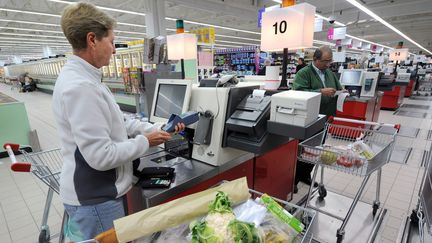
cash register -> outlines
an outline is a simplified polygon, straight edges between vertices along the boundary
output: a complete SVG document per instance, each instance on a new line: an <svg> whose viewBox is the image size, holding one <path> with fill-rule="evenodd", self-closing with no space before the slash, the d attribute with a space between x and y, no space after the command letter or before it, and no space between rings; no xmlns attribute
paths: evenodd
<svg viewBox="0 0 432 243"><path fill-rule="evenodd" d="M362 89L362 82L364 74L364 71L359 69L346 69L342 71L340 78L340 84L345 87L345 88L350 94L350 96L355 96L360 97L360 96Z"/></svg>

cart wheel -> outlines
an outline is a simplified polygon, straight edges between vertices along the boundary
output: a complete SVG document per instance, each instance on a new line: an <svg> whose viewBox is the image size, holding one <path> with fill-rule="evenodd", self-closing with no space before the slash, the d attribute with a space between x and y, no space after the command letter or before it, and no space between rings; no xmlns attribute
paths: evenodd
<svg viewBox="0 0 432 243"><path fill-rule="evenodd" d="M417 209L413 209L411 214L410 217L411 222L415 224L418 224L419 220L417 214L418 210L417 212Z"/></svg>
<svg viewBox="0 0 432 243"><path fill-rule="evenodd" d="M327 192L324 186L325 185L320 184L318 188L319 198L320 199L322 200L323 199L327 196Z"/></svg>
<svg viewBox="0 0 432 243"><path fill-rule="evenodd" d="M342 231L341 232L338 228L337 233L337 243L342 243L344 238L344 233L346 232Z"/></svg>
<svg viewBox="0 0 432 243"><path fill-rule="evenodd" d="M42 229L40 232L39 237L39 241L37 242L42 243L49 243L50 241L50 235L48 230L46 229Z"/></svg>
<svg viewBox="0 0 432 243"><path fill-rule="evenodd" d="M377 211L378 210L380 205L379 202L377 203L378 202L374 202L373 207L373 213L372 211L373 215L374 216L375 216Z"/></svg>

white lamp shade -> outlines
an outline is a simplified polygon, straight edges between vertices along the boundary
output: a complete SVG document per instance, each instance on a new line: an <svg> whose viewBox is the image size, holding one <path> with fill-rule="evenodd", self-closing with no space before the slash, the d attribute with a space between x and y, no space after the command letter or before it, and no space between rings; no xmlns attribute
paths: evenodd
<svg viewBox="0 0 432 243"><path fill-rule="evenodd" d="M197 59L197 38L195 34L181 33L182 34L167 35L167 42L168 60L176 60L185 59L183 60Z"/></svg>
<svg viewBox="0 0 432 243"><path fill-rule="evenodd" d="M308 48L313 46L313 42L315 18L315 7L307 3L303 3L287 7L273 10L263 13L261 33L261 49L264 51L279 51L285 48L292 49L299 49Z"/></svg>
<svg viewBox="0 0 432 243"><path fill-rule="evenodd" d="M389 60L392 61L405 61L408 57L408 55L409 53L407 48L403 48L405 49L395 49L390 51L389 56Z"/></svg>

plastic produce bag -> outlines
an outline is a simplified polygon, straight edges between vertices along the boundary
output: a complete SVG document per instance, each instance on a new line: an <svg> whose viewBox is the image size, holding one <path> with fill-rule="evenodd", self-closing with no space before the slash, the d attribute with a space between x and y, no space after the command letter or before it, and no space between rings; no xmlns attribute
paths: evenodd
<svg viewBox="0 0 432 243"><path fill-rule="evenodd" d="M235 215L238 220L250 223L253 223L258 226L261 224L267 213L267 208L259 204L254 201L249 199L245 203L241 204L233 209Z"/></svg>

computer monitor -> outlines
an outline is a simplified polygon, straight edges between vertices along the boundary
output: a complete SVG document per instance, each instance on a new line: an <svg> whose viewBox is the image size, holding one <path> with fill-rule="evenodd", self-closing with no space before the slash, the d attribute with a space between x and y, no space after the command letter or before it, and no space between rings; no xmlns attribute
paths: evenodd
<svg viewBox="0 0 432 243"><path fill-rule="evenodd" d="M188 111L191 92L192 80L172 79L158 79L156 85L153 100L153 104L151 109L150 120L152 122L161 122L166 123L171 115L171 114L175 114L179 115L187 111Z"/></svg>
<svg viewBox="0 0 432 243"><path fill-rule="evenodd" d="M355 69L346 69L342 71L340 78L340 84L344 86L361 86L362 84L361 82L363 78L363 74L364 72L363 70Z"/></svg>

